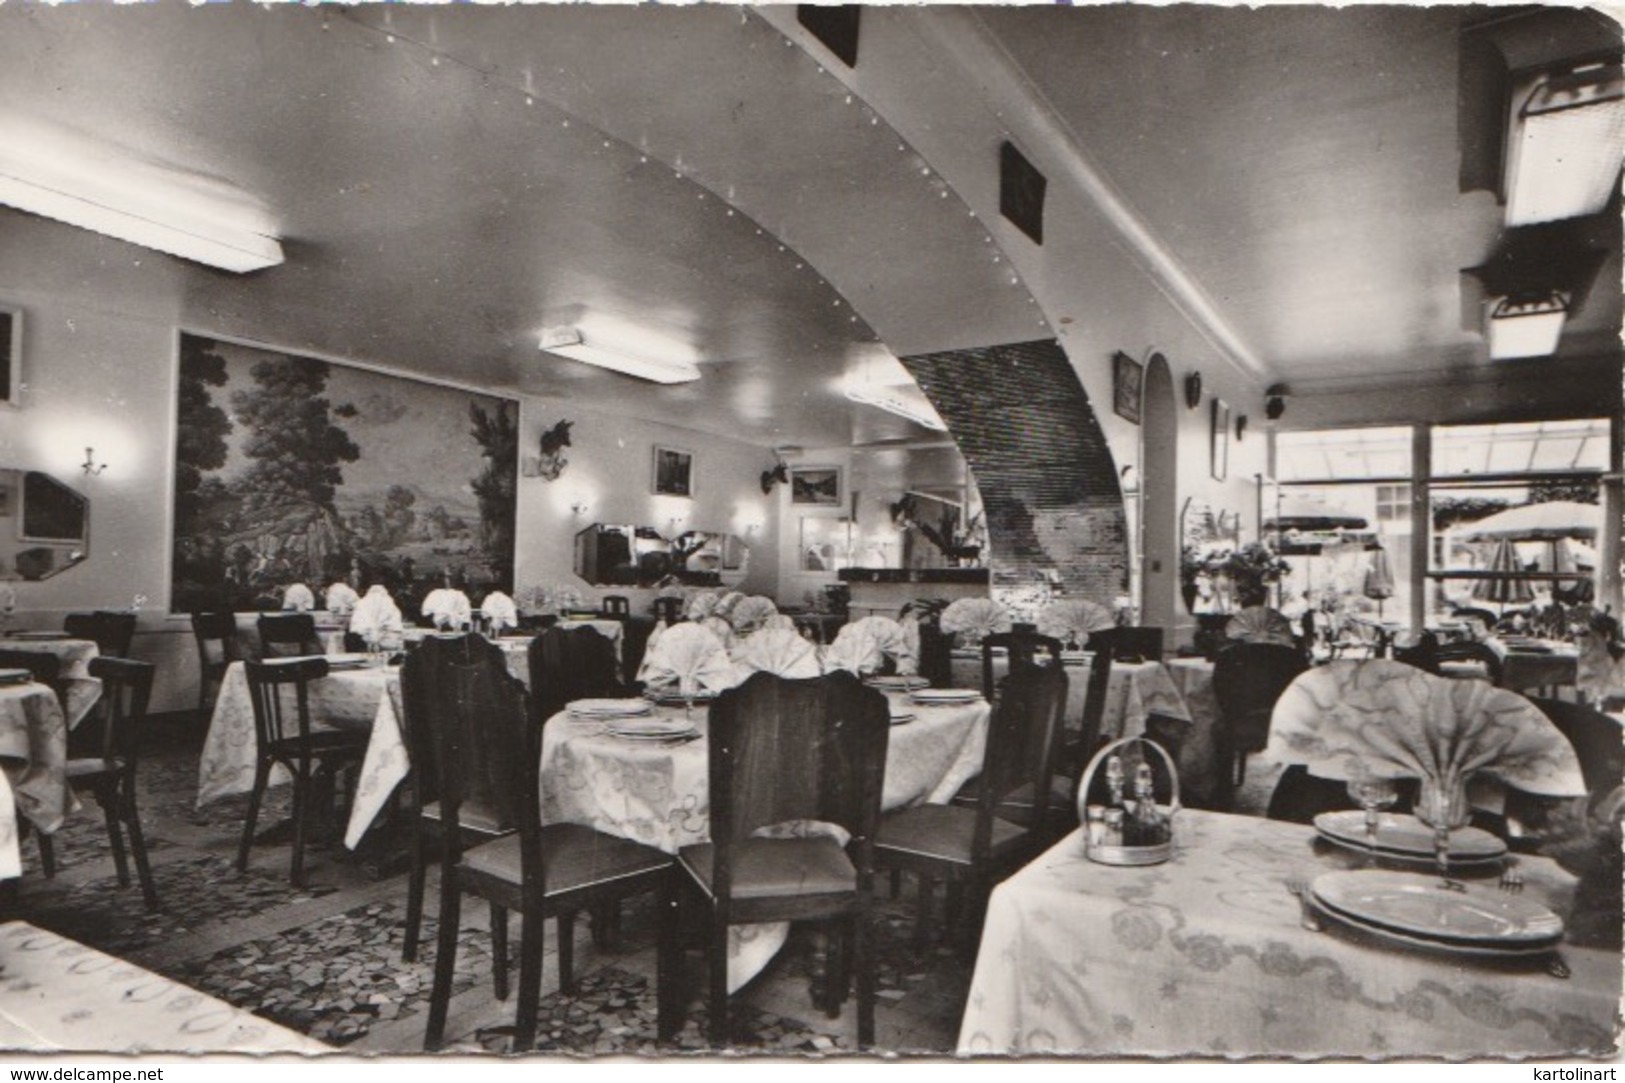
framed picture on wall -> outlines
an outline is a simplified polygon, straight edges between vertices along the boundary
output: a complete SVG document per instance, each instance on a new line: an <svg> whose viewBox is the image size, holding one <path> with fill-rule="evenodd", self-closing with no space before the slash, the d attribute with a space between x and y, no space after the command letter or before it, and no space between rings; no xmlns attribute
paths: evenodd
<svg viewBox="0 0 1625 1083"><path fill-rule="evenodd" d="M1230 415L1230 408L1223 400L1216 397L1212 401L1211 455L1211 471L1213 479L1223 481L1227 476Z"/></svg>
<svg viewBox="0 0 1625 1083"><path fill-rule="evenodd" d="M19 399L22 334L22 311L16 308L0 306L0 403L18 404Z"/></svg>
<svg viewBox="0 0 1625 1083"><path fill-rule="evenodd" d="M1136 424L1141 423L1143 366L1124 353L1116 352L1113 358L1113 392L1115 413L1126 420Z"/></svg>
<svg viewBox="0 0 1625 1083"><path fill-rule="evenodd" d="M826 466L791 467L790 474L791 503L795 505L837 507L841 506L841 471L839 467Z"/></svg>
<svg viewBox="0 0 1625 1083"><path fill-rule="evenodd" d="M652 490L655 494L688 497L694 496L693 467L693 454L688 450L657 445L654 448Z"/></svg>

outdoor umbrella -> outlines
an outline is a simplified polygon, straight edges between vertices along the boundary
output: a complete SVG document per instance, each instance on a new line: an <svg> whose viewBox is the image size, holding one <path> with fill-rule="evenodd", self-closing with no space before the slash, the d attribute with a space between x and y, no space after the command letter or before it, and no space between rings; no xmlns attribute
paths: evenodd
<svg viewBox="0 0 1625 1083"><path fill-rule="evenodd" d="M1552 501L1510 508L1470 524L1455 535L1462 540L1479 541L1506 539L1516 541L1555 540L1563 538L1596 539L1601 526L1602 510L1599 505L1565 501Z"/></svg>
<svg viewBox="0 0 1625 1083"><path fill-rule="evenodd" d="M1526 604L1534 600L1534 593L1528 581L1515 575L1522 570L1515 544L1509 539L1503 538L1497 543L1487 570L1501 574L1476 581L1472 592L1475 599L1499 603L1503 608L1510 604Z"/></svg>
<svg viewBox="0 0 1625 1083"><path fill-rule="evenodd" d="M1265 529L1311 531L1328 531L1340 529L1360 530L1367 527L1368 522L1365 517L1328 505L1321 501L1298 496L1289 496L1281 498L1275 513L1265 520Z"/></svg>
<svg viewBox="0 0 1625 1083"><path fill-rule="evenodd" d="M1382 620L1384 601L1395 594L1395 582L1390 560L1385 548L1378 546L1372 553L1365 575L1363 592L1366 597L1378 602L1378 618Z"/></svg>

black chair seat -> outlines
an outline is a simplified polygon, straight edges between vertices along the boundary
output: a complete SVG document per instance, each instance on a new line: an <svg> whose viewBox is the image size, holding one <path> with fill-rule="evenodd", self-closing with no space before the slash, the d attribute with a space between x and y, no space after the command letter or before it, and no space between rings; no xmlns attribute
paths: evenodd
<svg viewBox="0 0 1625 1083"><path fill-rule="evenodd" d="M341 729L314 729L305 737L291 737L267 743L267 750L273 754L298 755L302 748L312 753L364 752L370 736L364 731Z"/></svg>
<svg viewBox="0 0 1625 1083"><path fill-rule="evenodd" d="M975 809L956 805L928 805L914 807L889 814L883 819L877 837L877 846L887 853L888 862L893 856L918 858L970 867L972 863L972 840L978 813ZM991 825L989 856L994 859L1001 858L1031 839L1031 831L995 815Z"/></svg>
<svg viewBox="0 0 1625 1083"><path fill-rule="evenodd" d="M494 836L512 833L516 828L504 825L496 811L488 807L482 802L465 799L459 817L459 825L462 830ZM442 818L440 802L434 801L424 805L420 814L422 818L438 823Z"/></svg>
<svg viewBox="0 0 1625 1083"><path fill-rule="evenodd" d="M1004 796L995 807L994 816L1022 827L1032 826L1037 810L1033 783L1025 783ZM1076 799L1075 788L1076 781L1060 774L1051 777L1050 796L1048 806L1051 816L1059 814L1063 822L1076 826L1076 817L1067 815L1069 810L1075 810ZM978 783L974 780L953 796L951 803L957 807L974 809L979 803Z"/></svg>
<svg viewBox="0 0 1625 1083"><path fill-rule="evenodd" d="M743 899L848 893L856 890L856 871L840 844L832 837L748 839L735 844L732 871L732 898ZM682 848L678 856L679 862L708 896L715 895L711 885L715 846L707 843Z"/></svg>
<svg viewBox="0 0 1625 1083"><path fill-rule="evenodd" d="M544 897L553 897L632 877L656 874L670 866L671 856L646 845L606 835L582 824L547 825L541 829L542 846L547 858ZM513 833L463 851L462 870L517 886L522 879L523 843L518 833Z"/></svg>

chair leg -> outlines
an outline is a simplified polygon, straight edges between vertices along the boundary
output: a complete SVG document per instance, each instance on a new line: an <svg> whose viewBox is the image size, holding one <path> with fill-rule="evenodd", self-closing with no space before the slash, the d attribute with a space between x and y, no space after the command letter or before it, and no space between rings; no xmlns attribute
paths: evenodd
<svg viewBox="0 0 1625 1083"><path fill-rule="evenodd" d="M727 1047L730 1035L728 977L728 924L713 913L706 949L708 977L708 1043L713 1050Z"/></svg>
<svg viewBox="0 0 1625 1083"><path fill-rule="evenodd" d="M526 907L522 915L521 926L519 989L513 1052L518 1053L528 1052L535 1044L539 1009L543 942L546 920L539 906Z"/></svg>
<svg viewBox="0 0 1625 1083"><path fill-rule="evenodd" d="M931 878L923 874L918 874L918 898L914 942L916 949L923 950L930 945L930 928L932 909L932 901L934 884Z"/></svg>
<svg viewBox="0 0 1625 1083"><path fill-rule="evenodd" d="M119 801L115 793L110 793L105 790L97 790L96 798L102 809L116 871L117 881L122 889L130 886L129 864L120 821Z"/></svg>
<svg viewBox="0 0 1625 1083"><path fill-rule="evenodd" d="M876 977L873 950L871 916L867 907L862 907L851 921L851 949L852 965L857 974L858 1046L861 1052L872 1049L875 1044Z"/></svg>
<svg viewBox="0 0 1625 1083"><path fill-rule="evenodd" d="M437 1051L442 1044L453 980L460 913L461 891L454 871L448 869L442 879L436 959L425 1038L425 1051Z"/></svg>
<svg viewBox="0 0 1625 1083"><path fill-rule="evenodd" d="M121 814L128 828L131 852L133 857L146 908L150 911L158 911L160 904L149 863L144 836L140 823L140 815L133 796L125 796L121 802Z"/></svg>
<svg viewBox="0 0 1625 1083"><path fill-rule="evenodd" d="M895 900L900 896L902 883L902 873L900 869L892 869L889 877L890 891L890 898Z"/></svg>
<svg viewBox="0 0 1625 1083"><path fill-rule="evenodd" d="M499 1001L506 1001L509 994L508 971L508 912L504 907L493 901L489 905L492 954L493 988L495 998Z"/></svg>
<svg viewBox="0 0 1625 1083"><path fill-rule="evenodd" d="M270 761L262 759L257 762L254 782L246 815L237 863L238 872L246 872L248 867L250 851L253 841L258 815L271 768Z"/></svg>
<svg viewBox="0 0 1625 1083"><path fill-rule="evenodd" d="M574 912L561 912L557 917L559 985L561 991L568 995L574 993Z"/></svg>
<svg viewBox="0 0 1625 1083"><path fill-rule="evenodd" d="M304 851L306 835L306 825L310 812L311 797L310 792L309 758L300 758L299 769L294 778L292 804L294 831L290 880L295 887L304 887Z"/></svg>
<svg viewBox="0 0 1625 1083"><path fill-rule="evenodd" d="M411 825L409 845L409 868L407 906L402 953L402 961L407 963L416 962L421 931L426 875L422 824Z"/></svg>
<svg viewBox="0 0 1625 1083"><path fill-rule="evenodd" d="M657 905L659 909L657 953L657 1043L671 1043L681 1026L679 997L682 986L682 951L678 900L675 894L675 871L663 875Z"/></svg>
<svg viewBox="0 0 1625 1083"><path fill-rule="evenodd" d="M35 831L43 874L47 879L54 878L56 871L54 852L54 842L51 836L42 831Z"/></svg>

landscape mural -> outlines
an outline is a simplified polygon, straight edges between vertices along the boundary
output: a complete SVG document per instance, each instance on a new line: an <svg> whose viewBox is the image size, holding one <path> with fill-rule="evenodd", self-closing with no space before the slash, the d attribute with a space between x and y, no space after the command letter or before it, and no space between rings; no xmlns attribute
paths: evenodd
<svg viewBox="0 0 1625 1083"><path fill-rule="evenodd" d="M381 582L410 616L428 590L447 584L465 590L476 604L488 590L513 591L518 408L515 401L271 350L181 334L175 455L171 609L177 612L279 608L283 589L293 582L308 584L320 601L324 588L340 579L359 589Z"/></svg>

